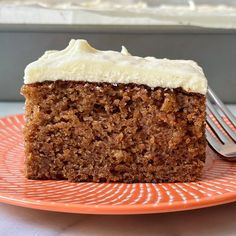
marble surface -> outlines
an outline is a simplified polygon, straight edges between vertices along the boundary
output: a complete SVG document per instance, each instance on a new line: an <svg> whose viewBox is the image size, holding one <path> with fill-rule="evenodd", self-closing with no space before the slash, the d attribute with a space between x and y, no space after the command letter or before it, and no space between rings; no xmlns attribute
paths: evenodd
<svg viewBox="0 0 236 236"><path fill-rule="evenodd" d="M94 235L102 236L108 235L116 236L120 235L125 236L158 235L169 236L212 236L210 235L218 236L223 235L232 236L236 235L236 203L232 203L208 208L182 212L156 214L148 215L114 216L87 215L50 212L24 208L0 203L0 235L8 236L29 236L33 235L37 236L76 235ZM23 103L6 103L0 102L0 116L8 115L23 112ZM230 106L236 115L236 106Z"/></svg>
<svg viewBox="0 0 236 236"><path fill-rule="evenodd" d="M209 208L183 212L170 213L166 213L150 215L118 216L109 216L87 215L48 212L37 210L27 209L19 207L2 204L0 204L0 235L10 236L15 235L29 236L34 235L41 236L62 235L60 236L72 235L117 236L139 236L143 235L168 236L210 236L212 235L217 236L221 235L228 236L235 236L236 232L236 226L235 222L236 218L236 203Z"/></svg>

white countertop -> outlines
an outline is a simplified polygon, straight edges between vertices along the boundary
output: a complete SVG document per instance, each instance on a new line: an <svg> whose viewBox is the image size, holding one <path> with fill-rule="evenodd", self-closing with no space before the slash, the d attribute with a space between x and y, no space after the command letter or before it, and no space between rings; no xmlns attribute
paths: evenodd
<svg viewBox="0 0 236 236"><path fill-rule="evenodd" d="M236 235L236 203L234 203L208 208L182 212L156 214L150 215L118 216L103 216L93 215L71 214L50 212L23 208L0 203L0 235L8 236L29 236L36 235L34 236L69 235L90 235L103 236L108 235L116 236L120 235L125 236L127 235L132 236L146 235L183 236L209 236L213 235L216 236L223 235L232 236ZM0 102L0 116L14 114L23 112L23 103L6 103ZM230 106L236 115L236 106Z"/></svg>

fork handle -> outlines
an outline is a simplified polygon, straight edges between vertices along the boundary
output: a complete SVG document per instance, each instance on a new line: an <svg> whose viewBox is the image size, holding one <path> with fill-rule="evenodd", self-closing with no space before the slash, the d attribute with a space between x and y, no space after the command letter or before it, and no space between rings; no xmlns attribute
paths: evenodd
<svg viewBox="0 0 236 236"><path fill-rule="evenodd" d="M220 108L223 112L229 119L233 124L236 128L236 119L232 112L226 107L214 92L209 86L208 89L208 93L210 96Z"/></svg>

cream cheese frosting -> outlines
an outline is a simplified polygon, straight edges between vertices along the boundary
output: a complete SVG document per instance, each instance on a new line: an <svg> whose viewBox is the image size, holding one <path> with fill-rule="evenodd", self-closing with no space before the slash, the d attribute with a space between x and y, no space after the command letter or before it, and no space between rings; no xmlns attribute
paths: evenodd
<svg viewBox="0 0 236 236"><path fill-rule="evenodd" d="M91 1L78 0L0 0L0 24L38 24L73 25L72 29L79 24L84 25L108 25L112 27L119 25L123 25L127 26L132 25L139 26L140 30L143 30L143 26L171 26L172 29L175 26L199 26L197 27L236 29L236 9L235 0L222 1L207 0L203 1L195 0L167 0L163 1L145 0L127 0L123 1L105 0L89 0ZM38 29L37 25L35 28Z"/></svg>
<svg viewBox="0 0 236 236"><path fill-rule="evenodd" d="M121 83L131 83L147 85L152 88L158 87L169 88L176 88L180 87L189 92L193 92L197 93L206 94L207 90L207 81L202 69L196 62L189 60L180 60L158 59L154 57L144 57L132 56L123 45L121 52L111 51L104 51L98 50L89 45L86 40L76 40L72 39L69 44L64 50L58 51L48 51L36 61L28 65L25 70L24 83L29 84L47 81L55 81L59 80L68 81L101 82L105 82L114 84Z"/></svg>

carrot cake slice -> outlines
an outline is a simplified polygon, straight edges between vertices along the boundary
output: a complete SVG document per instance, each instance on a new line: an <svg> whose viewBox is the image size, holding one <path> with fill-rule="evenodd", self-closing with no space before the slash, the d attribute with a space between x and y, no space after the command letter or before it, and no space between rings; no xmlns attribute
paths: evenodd
<svg viewBox="0 0 236 236"><path fill-rule="evenodd" d="M205 132L205 104L207 88L207 81L202 70L195 62L188 60L177 60L159 59L152 57L139 57L130 55L123 46L121 52L109 51L100 51L90 46L86 40L71 40L68 47L61 51L49 51L36 61L28 65L25 70L24 84L21 91L26 99L26 105L25 112L26 122L24 130L26 176L31 179L66 179L70 181L113 182L124 182L128 183L141 182L173 182L194 181L201 176L205 160L206 145Z"/></svg>

